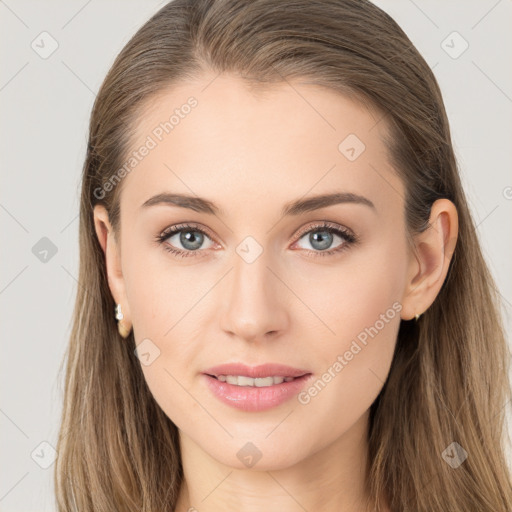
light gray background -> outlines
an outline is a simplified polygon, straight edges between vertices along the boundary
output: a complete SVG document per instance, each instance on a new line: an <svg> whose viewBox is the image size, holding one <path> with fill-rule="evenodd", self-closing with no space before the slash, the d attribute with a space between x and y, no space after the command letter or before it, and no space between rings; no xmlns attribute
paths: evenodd
<svg viewBox="0 0 512 512"><path fill-rule="evenodd" d="M88 120L95 94L114 59L133 33L166 2L158 0L119 1L82 0L42 1L0 0L0 47L2 54L0 81L1 134L0 139L1 176L0 219L2 232L0 277L1 333L1 369L0 424L2 461L0 465L0 511L55 511L53 492L53 464L44 470L38 463L51 463L51 448L41 442L55 446L61 410L62 384L57 374L68 339L78 271L78 214L79 180L85 152ZM511 0L447 1L380 0L375 2L399 23L433 69L443 92L463 181L487 260L505 302L505 321L510 341L512 302L511 234L512 206L511 144L512 140L512 4ZM31 251L43 236L50 239L58 251L44 263ZM50 39L40 40L45 30L59 43L56 51L45 60L30 46L34 40L41 51L50 49ZM469 47L456 58L466 40Z"/></svg>

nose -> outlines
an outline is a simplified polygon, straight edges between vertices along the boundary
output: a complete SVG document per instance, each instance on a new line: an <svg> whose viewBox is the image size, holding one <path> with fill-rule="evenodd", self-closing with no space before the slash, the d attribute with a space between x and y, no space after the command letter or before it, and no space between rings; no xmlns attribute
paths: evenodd
<svg viewBox="0 0 512 512"><path fill-rule="evenodd" d="M271 263L264 252L254 261L249 263L235 253L233 268L222 292L225 298L220 299L221 328L232 337L254 342L259 340L264 341L271 337L275 339L288 328L289 316L286 308L287 300L287 288L277 276L278 272L269 266Z"/></svg>

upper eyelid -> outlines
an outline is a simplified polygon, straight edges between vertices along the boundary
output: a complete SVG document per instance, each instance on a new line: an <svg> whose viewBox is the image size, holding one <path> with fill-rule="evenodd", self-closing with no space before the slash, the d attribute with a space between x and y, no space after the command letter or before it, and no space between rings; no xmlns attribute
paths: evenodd
<svg viewBox="0 0 512 512"><path fill-rule="evenodd" d="M355 235L351 229L345 227L333 222L327 221L318 221L305 227L298 230L296 235L299 239L305 234L311 231L315 230L319 230L323 228L326 229L333 229L345 233L349 234L355 237Z"/></svg>
<svg viewBox="0 0 512 512"><path fill-rule="evenodd" d="M207 235L212 239L214 238L211 233L207 228L201 226L194 223L178 223L180 224L173 225L165 229L161 232L160 237L169 237L187 229L192 230L197 230Z"/></svg>
<svg viewBox="0 0 512 512"><path fill-rule="evenodd" d="M310 221L313 223L299 229L294 237L294 243L311 231L330 228L346 233L351 236L357 238L354 232L350 229L330 221ZM168 238L178 233L187 229L192 230L197 230L207 235L210 239L216 243L214 237L208 228L202 226L194 222L185 222L176 224L167 228L161 233L160 237Z"/></svg>

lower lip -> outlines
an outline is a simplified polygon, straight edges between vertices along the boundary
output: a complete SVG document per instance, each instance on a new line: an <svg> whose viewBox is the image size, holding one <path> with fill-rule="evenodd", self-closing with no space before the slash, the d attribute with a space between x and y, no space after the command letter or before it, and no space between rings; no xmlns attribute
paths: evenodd
<svg viewBox="0 0 512 512"><path fill-rule="evenodd" d="M206 374L201 374L206 383L215 396L228 405L249 412L263 411L279 405L290 399L301 391L305 384L313 374L308 374L288 382L265 387L239 386L230 384L226 382L222 382L217 379Z"/></svg>

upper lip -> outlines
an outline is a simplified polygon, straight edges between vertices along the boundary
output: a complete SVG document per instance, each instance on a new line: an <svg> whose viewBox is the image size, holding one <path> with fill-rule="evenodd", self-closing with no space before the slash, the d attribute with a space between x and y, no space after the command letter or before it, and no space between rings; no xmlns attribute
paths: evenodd
<svg viewBox="0 0 512 512"><path fill-rule="evenodd" d="M256 366L248 366L242 363L231 363L227 364L223 364L209 368L202 373L217 377L220 375L245 376L255 378L260 378L272 376L293 377L299 377L311 373L307 370L292 367L280 364L269 363Z"/></svg>

